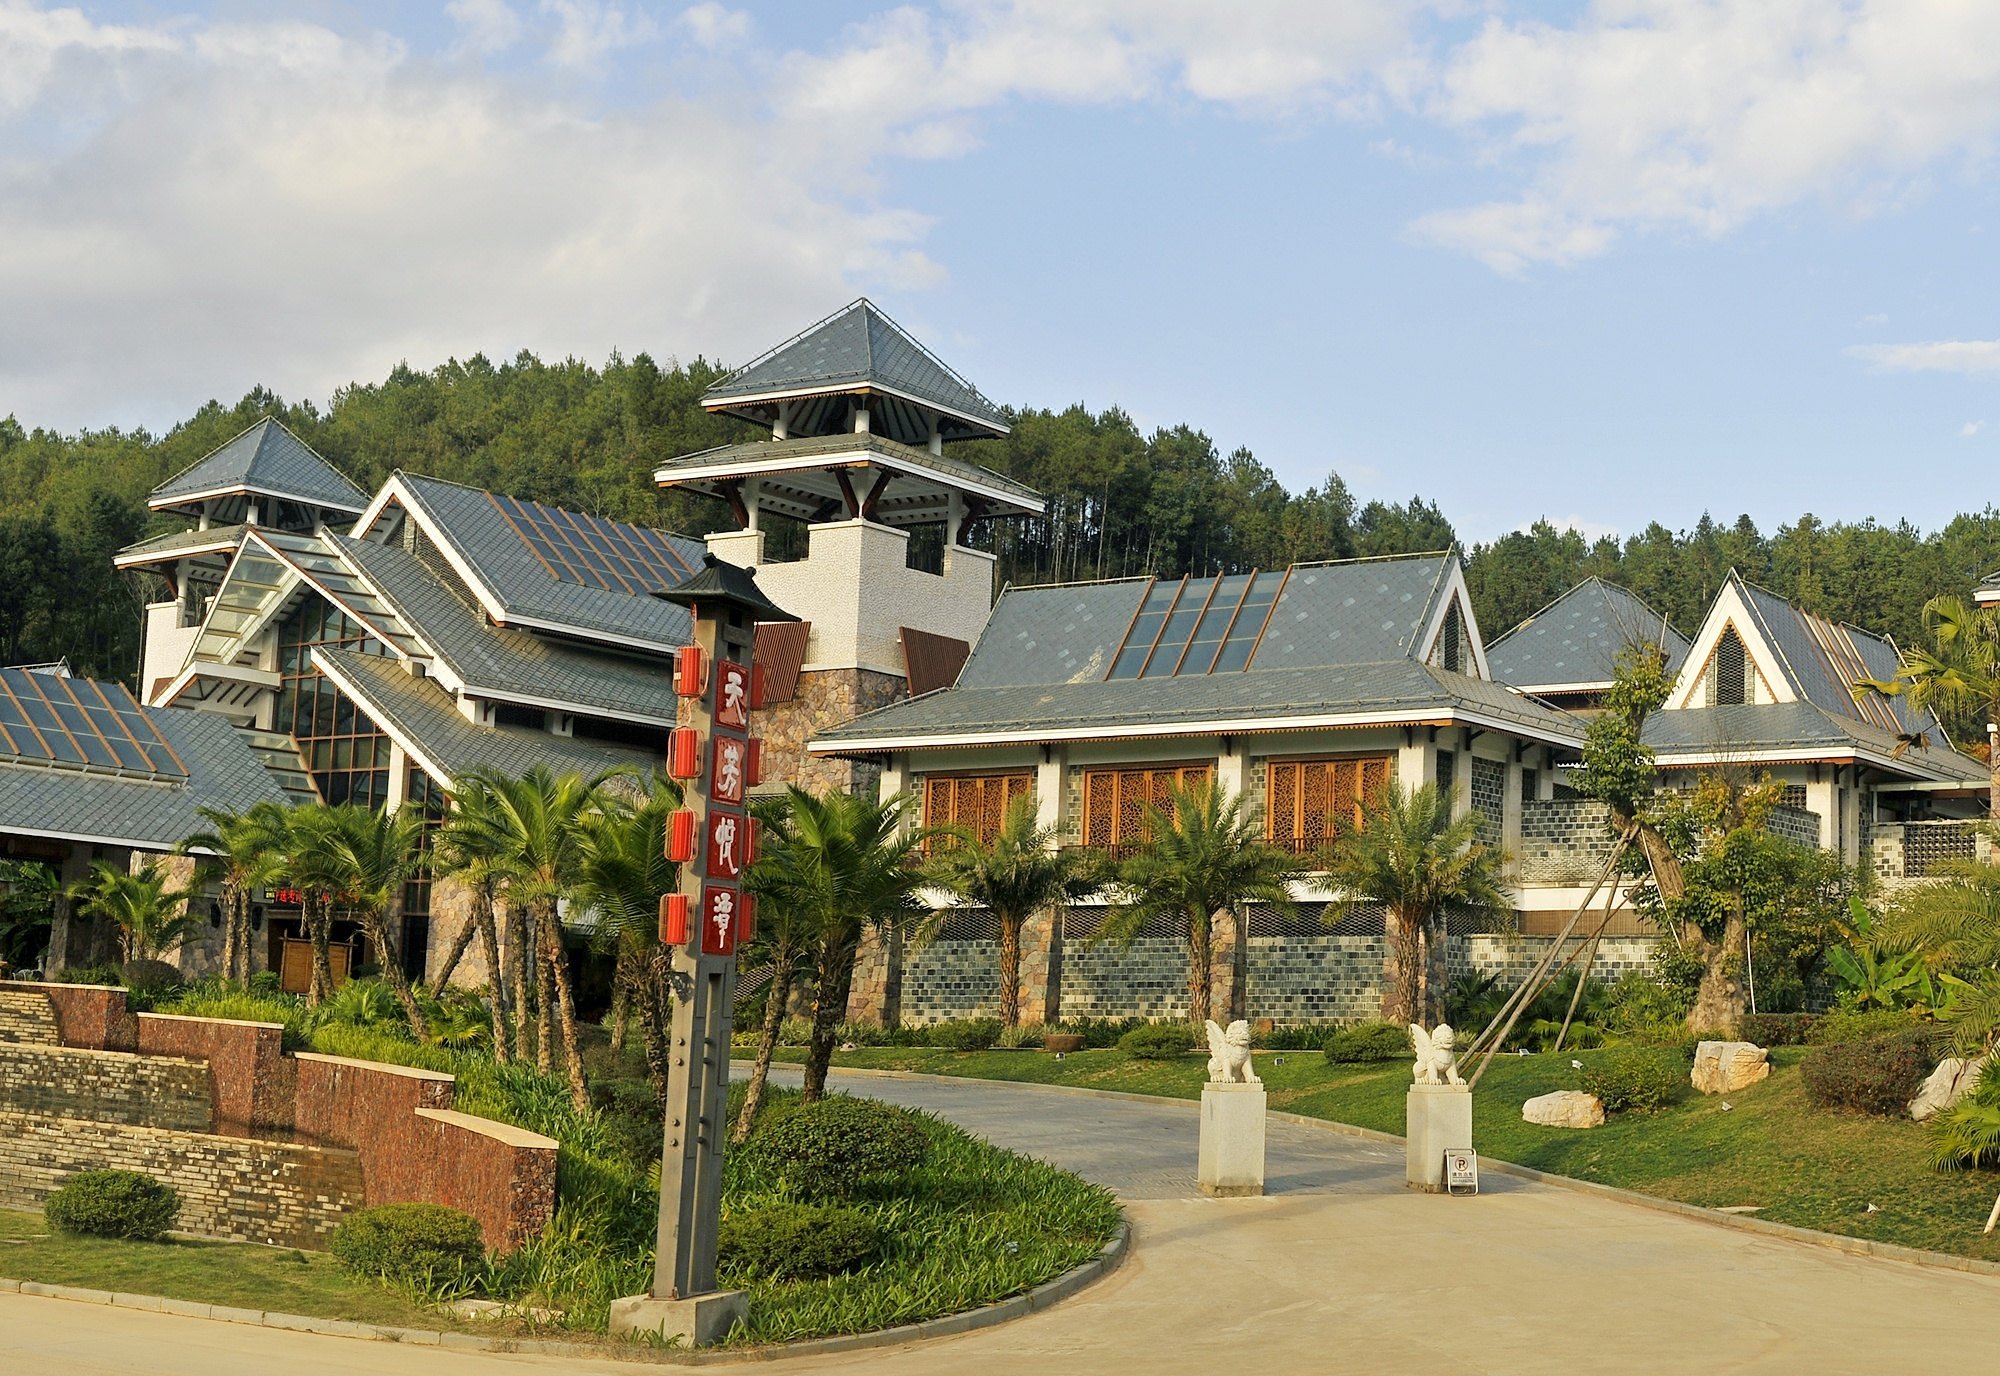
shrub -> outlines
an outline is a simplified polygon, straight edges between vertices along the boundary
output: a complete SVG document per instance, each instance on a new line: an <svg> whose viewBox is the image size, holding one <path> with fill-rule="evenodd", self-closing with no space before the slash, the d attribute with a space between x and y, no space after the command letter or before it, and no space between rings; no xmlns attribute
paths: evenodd
<svg viewBox="0 0 2000 1376"><path fill-rule="evenodd" d="M1802 1045L1808 1042L1815 1027L1821 1020L1818 1015L1807 1013L1786 1013L1782 1014L1746 1014L1739 1025L1738 1035L1741 1039L1763 1047Z"/></svg>
<svg viewBox="0 0 2000 1376"><path fill-rule="evenodd" d="M1369 1022L1339 1029L1324 1040L1324 1054L1327 1062L1337 1064L1352 1064L1393 1060L1414 1055L1410 1030L1405 1026L1388 1022Z"/></svg>
<svg viewBox="0 0 2000 1376"><path fill-rule="evenodd" d="M124 963L119 970L120 980L131 994L142 1000L155 998L172 993L181 988L186 981L180 970L170 963L155 959L142 959Z"/></svg>
<svg viewBox="0 0 2000 1376"><path fill-rule="evenodd" d="M999 1019L975 1018L940 1022L927 1029L931 1045L962 1052L975 1052L991 1049L999 1039L1003 1029Z"/></svg>
<svg viewBox="0 0 2000 1376"><path fill-rule="evenodd" d="M1120 1019L1087 1018L1060 1021L1048 1030L1084 1037L1085 1049L1108 1049L1116 1046L1122 1036L1138 1027L1149 1025L1145 1019L1135 1018Z"/></svg>
<svg viewBox="0 0 2000 1376"><path fill-rule="evenodd" d="M1827 1045L1867 1040L1887 1033L1909 1031L1915 1024L1915 1016L1907 1010L1878 1010L1844 1010L1832 1012L1818 1019L1808 1033L1807 1042L1813 1045Z"/></svg>
<svg viewBox="0 0 2000 1376"><path fill-rule="evenodd" d="M751 1139L750 1148L785 1175L795 1190L808 1195L835 1196L848 1194L872 1178L906 1173L921 1163L929 1151L929 1134L918 1117L879 1102L838 1094L798 1108L764 1127Z"/></svg>
<svg viewBox="0 0 2000 1376"><path fill-rule="evenodd" d="M1324 1025L1310 1024L1291 1024L1272 1028L1253 1037L1253 1043L1259 1050L1280 1051L1308 1051L1322 1049L1329 1031Z"/></svg>
<svg viewBox="0 0 2000 1376"><path fill-rule="evenodd" d="M781 1022L778 1041L780 1045L791 1047L807 1045L810 1040L812 1025L808 1018L794 1016L784 1018Z"/></svg>
<svg viewBox="0 0 2000 1376"><path fill-rule="evenodd" d="M1929 1034L1922 1028L1907 1025L1902 1030L1886 1032L1858 1041L1841 1041L1814 1046L1801 1061L1801 1076L1809 1100L1818 1107L1850 1110L1885 1116L1901 1116L1932 1067Z"/></svg>
<svg viewBox="0 0 2000 1376"><path fill-rule="evenodd" d="M55 1231L72 1234L149 1241L161 1239L174 1222L179 1210L179 1196L172 1187L141 1173L124 1170L90 1170L73 1175L45 1201L44 1212L48 1223Z"/></svg>
<svg viewBox="0 0 2000 1376"><path fill-rule="evenodd" d="M1692 992L1677 983L1669 983L1656 976L1629 970L1613 986L1611 992L1612 1022L1615 1027L1626 1030L1675 1022L1684 1019L1693 1002Z"/></svg>
<svg viewBox="0 0 2000 1376"><path fill-rule="evenodd" d="M1173 1060L1185 1055L1195 1048L1195 1031L1190 1024L1175 1022L1142 1024L1118 1038L1117 1048L1137 1059L1156 1060Z"/></svg>
<svg viewBox="0 0 2000 1376"><path fill-rule="evenodd" d="M1043 1044L1044 1029L1039 1026L1017 1025L1013 1027L1004 1028L1000 1033L996 1045L1003 1048L1012 1049L1039 1048Z"/></svg>
<svg viewBox="0 0 2000 1376"><path fill-rule="evenodd" d="M1689 1030L1682 1018L1677 1018L1636 1024L1626 1029L1624 1035L1631 1044L1672 1053L1684 1061L1691 1062L1702 1036Z"/></svg>
<svg viewBox="0 0 2000 1376"><path fill-rule="evenodd" d="M485 1252L478 1221L458 1210L437 1204L391 1203L361 1210L342 1220L330 1237L329 1250L346 1269L360 1275L405 1283L424 1289L459 1286L483 1259Z"/></svg>
<svg viewBox="0 0 2000 1376"><path fill-rule="evenodd" d="M718 1261L722 1268L752 1279L789 1280L816 1278L855 1270L874 1256L881 1243L881 1229L874 1219L860 1210L846 1207L781 1204L735 1213L722 1218L718 1234Z"/></svg>
<svg viewBox="0 0 2000 1376"><path fill-rule="evenodd" d="M1582 1089L1598 1097L1607 1113L1629 1112L1651 1113L1677 1100L1687 1083L1686 1062L1677 1054L1651 1048L1622 1048L1605 1053L1584 1067L1581 1078Z"/></svg>

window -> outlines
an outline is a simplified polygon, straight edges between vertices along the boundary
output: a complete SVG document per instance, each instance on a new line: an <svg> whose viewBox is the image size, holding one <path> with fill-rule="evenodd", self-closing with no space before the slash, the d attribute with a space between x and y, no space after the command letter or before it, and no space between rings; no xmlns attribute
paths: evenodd
<svg viewBox="0 0 2000 1376"><path fill-rule="evenodd" d="M1301 853L1309 853L1346 830L1361 825L1363 802L1377 795L1389 782L1394 767L1390 755L1314 760L1271 761L1267 766L1267 836L1273 844Z"/></svg>
<svg viewBox="0 0 2000 1376"><path fill-rule="evenodd" d="M1212 766L1205 763L1141 768L1088 770L1084 776L1083 844L1108 849L1138 845L1146 839L1145 804L1164 807L1169 803L1172 790L1206 782L1212 777Z"/></svg>
<svg viewBox="0 0 2000 1376"><path fill-rule="evenodd" d="M1437 665L1450 672L1462 672L1464 631L1462 613L1455 597L1447 610L1439 638L1437 653Z"/></svg>
<svg viewBox="0 0 2000 1376"><path fill-rule="evenodd" d="M1110 680L1236 671L1245 668L1286 577L1282 570L1155 582L1148 591L1108 674Z"/></svg>
<svg viewBox="0 0 2000 1376"><path fill-rule="evenodd" d="M419 839L419 862L405 884L402 914L401 964L406 976L413 981L426 978L429 939L432 882L431 855L437 829L442 825L448 806L447 792L418 766L411 763L406 774L406 805L420 810L424 823Z"/></svg>
<svg viewBox="0 0 2000 1376"><path fill-rule="evenodd" d="M1454 752L1449 750L1439 750L1436 768L1436 786L1438 792L1448 805L1454 805L1455 771L1456 756Z"/></svg>
<svg viewBox="0 0 2000 1376"><path fill-rule="evenodd" d="M981 842L991 841L998 832L1009 805L1033 792L1033 774L1023 772L1007 774L928 776L923 781L923 822L926 827L956 826L966 828Z"/></svg>
<svg viewBox="0 0 2000 1376"><path fill-rule="evenodd" d="M278 632L280 687L275 700L273 729L292 735L325 803L349 803L378 808L388 801L389 738L310 663L310 649L321 645L380 655L386 651L362 626L319 597L311 596L285 620Z"/></svg>
<svg viewBox="0 0 2000 1376"><path fill-rule="evenodd" d="M1732 624L1726 627L1717 645L1712 662L1711 701L1712 705L1741 705L1748 701L1747 687L1748 667L1745 645Z"/></svg>
<svg viewBox="0 0 2000 1376"><path fill-rule="evenodd" d="M1533 802L1537 799L1539 784L1539 770L1532 768L1524 768L1521 772L1521 791L1520 796L1523 803Z"/></svg>

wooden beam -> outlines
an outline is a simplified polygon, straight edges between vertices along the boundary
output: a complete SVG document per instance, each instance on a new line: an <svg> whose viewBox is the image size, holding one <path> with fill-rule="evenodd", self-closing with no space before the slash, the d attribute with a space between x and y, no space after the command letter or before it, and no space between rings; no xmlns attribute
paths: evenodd
<svg viewBox="0 0 2000 1376"><path fill-rule="evenodd" d="M739 529L747 529L750 523L749 514L743 496L743 479L734 477L718 484L718 492L728 503Z"/></svg>
<svg viewBox="0 0 2000 1376"><path fill-rule="evenodd" d="M835 468L833 472L838 484L847 514L852 518L861 515L861 503L845 468Z"/></svg>
<svg viewBox="0 0 2000 1376"><path fill-rule="evenodd" d="M883 468L860 506L860 514L863 519L871 520L875 519L877 505L892 478L897 476L892 469Z"/></svg>

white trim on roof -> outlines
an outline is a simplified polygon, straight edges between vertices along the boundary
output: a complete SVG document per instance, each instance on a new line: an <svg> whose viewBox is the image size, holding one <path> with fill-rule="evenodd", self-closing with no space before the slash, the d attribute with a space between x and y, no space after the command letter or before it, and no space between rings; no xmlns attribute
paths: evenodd
<svg viewBox="0 0 2000 1376"><path fill-rule="evenodd" d="M954 474L925 461L928 456L905 462L901 456L883 456L858 443L855 448L768 459L740 460L689 466L662 466L653 472L656 485L667 486L745 476L753 470L760 475L843 466L867 466L890 470L902 476L920 476L1037 514L1044 513L1047 504L1041 497L1021 491L1009 492L979 480Z"/></svg>
<svg viewBox="0 0 2000 1376"><path fill-rule="evenodd" d="M1662 711L1674 711L1709 705L1692 701L1702 688L1705 670L1725 629L1732 624L1745 645L1746 655L1776 702L1785 703L1800 701L1800 694L1788 663L1768 640L1764 623L1743 594L1740 579L1733 573L1717 594L1693 640Z"/></svg>
<svg viewBox="0 0 2000 1376"><path fill-rule="evenodd" d="M0 831L7 835L128 848L134 850L170 854L177 848L180 842L142 839L23 826L0 827ZM207 848L189 847L190 854L213 854Z"/></svg>
<svg viewBox="0 0 2000 1376"><path fill-rule="evenodd" d="M865 390L878 391L915 405L947 414L999 436L1012 433L1004 421L975 414L874 379L857 376L848 380L815 385L768 388L755 392L735 394L709 393L715 400L702 399L704 409L712 411L728 409L733 406L839 394Z"/></svg>
<svg viewBox="0 0 2000 1376"><path fill-rule="evenodd" d="M342 692L385 734L437 784L448 789L452 780L451 774L440 767L437 762L416 744L414 739L364 692L355 686L355 680L346 674L326 655L322 655L322 647L314 646L309 654L310 662Z"/></svg>
<svg viewBox="0 0 2000 1376"><path fill-rule="evenodd" d="M244 527L238 526L224 539L193 543L149 551L142 549L117 553L113 558L114 568L138 567L147 564L170 561L207 554L233 551L244 534Z"/></svg>
<svg viewBox="0 0 2000 1376"><path fill-rule="evenodd" d="M273 487L261 486L246 482L237 482L219 487L165 497L149 497L148 505L151 510L165 510L193 502L228 496L251 495L270 497L324 510L346 513L358 513L365 508L346 501L336 501L321 497L306 496Z"/></svg>
<svg viewBox="0 0 2000 1376"><path fill-rule="evenodd" d="M611 708L563 699L533 696L525 693L481 686L461 681L459 692L461 696L481 701L490 701L541 708L577 716L623 721L639 725L673 727L678 723L677 709L668 711L665 715L647 713L643 711Z"/></svg>
<svg viewBox="0 0 2000 1376"><path fill-rule="evenodd" d="M1914 768L1907 757L1899 760L1891 755L1854 745L1834 745L1825 747L1806 747L1777 750L1761 748L1677 750L1672 747L1652 747L1656 763L1663 768L1676 768L1729 765L1834 762L1860 762L1892 772L1908 775L1934 774L1938 772Z"/></svg>

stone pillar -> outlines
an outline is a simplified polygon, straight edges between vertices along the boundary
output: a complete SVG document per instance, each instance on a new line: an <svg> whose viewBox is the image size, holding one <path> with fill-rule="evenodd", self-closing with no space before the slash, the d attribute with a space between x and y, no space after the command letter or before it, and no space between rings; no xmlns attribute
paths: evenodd
<svg viewBox="0 0 2000 1376"><path fill-rule="evenodd" d="M863 933L859 946L845 1014L847 1020L891 1029L899 1027L904 950L904 940L900 931L886 931L871 927Z"/></svg>
<svg viewBox="0 0 2000 1376"><path fill-rule="evenodd" d="M1204 1086L1201 1100L1198 1157L1198 1185L1203 1194L1213 1197L1256 1197L1265 1193L1265 1128L1267 1097L1262 1083L1209 1083Z"/></svg>
<svg viewBox="0 0 2000 1376"><path fill-rule="evenodd" d="M1244 939L1247 923L1238 911L1225 911L1211 919L1211 1016L1223 1024L1247 1016L1245 967L1247 963L1247 943Z"/></svg>
<svg viewBox="0 0 2000 1376"><path fill-rule="evenodd" d="M1024 1025L1053 1024L1060 1020L1060 996L1063 949L1060 917L1045 910L1027 920L1022 929L1021 976L1021 1020Z"/></svg>
<svg viewBox="0 0 2000 1376"><path fill-rule="evenodd" d="M1445 1192L1443 1161L1445 1150L1472 1148L1472 1096L1469 1086L1456 1084L1413 1084L1406 1095L1406 1180L1409 1187L1432 1193Z"/></svg>

